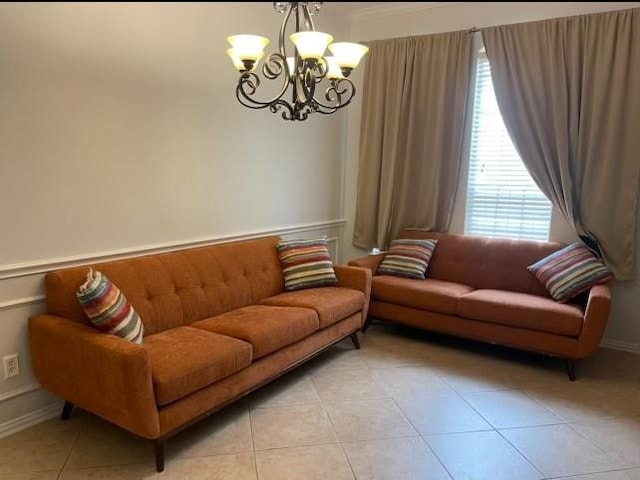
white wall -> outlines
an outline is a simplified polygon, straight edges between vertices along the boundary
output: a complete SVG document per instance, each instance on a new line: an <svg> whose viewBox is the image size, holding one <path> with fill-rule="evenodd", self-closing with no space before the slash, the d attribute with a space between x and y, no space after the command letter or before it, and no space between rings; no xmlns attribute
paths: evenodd
<svg viewBox="0 0 640 480"><path fill-rule="evenodd" d="M149 4L0 4L0 341L0 356L19 351L23 373L18 377L0 381L0 435L5 422L49 404L53 400L41 392L28 366L27 317L44 309L41 271L114 252L118 255L150 247L179 246L192 241L208 241L235 234L269 232L303 235L325 233L337 240L335 252L339 255L341 239L345 114L317 115L302 123L287 122L266 110L252 111L240 106L235 97L236 73L226 55L226 36L237 33L257 33L271 38L273 52L282 19L269 3ZM316 19L316 28L332 32L339 39L347 39L348 22L324 10Z"/></svg>
<svg viewBox="0 0 640 480"><path fill-rule="evenodd" d="M553 18L627 8L640 6L640 2L606 3L550 3L534 2L500 3L494 2L445 4L435 7L428 7L418 4L410 5L405 2L396 8L373 8L353 17L351 38L360 41L365 41L437 33ZM604 344L614 347L640 352L640 320L637 307L640 294L640 280L616 285L614 289L613 309ZM346 221L343 250L345 261L366 253L352 245L357 188L360 117L360 107L348 111L345 206ZM464 224L464 206L465 174L463 170L451 228L451 232L462 233ZM552 221L550 236L552 240L570 242L576 237L560 215L555 211ZM361 85L363 72L363 68L355 71L354 80ZM640 265L640 245L638 251L637 264Z"/></svg>

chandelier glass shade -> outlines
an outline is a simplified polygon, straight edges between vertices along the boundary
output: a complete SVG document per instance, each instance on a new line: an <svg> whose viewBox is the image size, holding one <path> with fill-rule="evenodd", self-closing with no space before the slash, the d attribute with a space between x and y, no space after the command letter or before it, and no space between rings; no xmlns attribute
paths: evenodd
<svg viewBox="0 0 640 480"><path fill-rule="evenodd" d="M284 15L278 41L278 51L267 55L260 70L259 65L270 39L255 35L234 35L227 38L231 47L226 51L240 75L236 89L236 97L242 105L254 109L268 108L272 113L280 113L285 120L306 120L311 113L331 114L348 105L356 94L355 84L348 77L369 49L364 45L344 42L332 43L333 37L326 33L315 31L311 15L318 14L323 2L273 2L274 10ZM271 99L259 100L255 97L261 82L257 72L261 71L264 79L281 81L280 91ZM295 31L289 37L293 47L292 56L287 56L286 34L290 21ZM333 56L324 55L328 47Z"/></svg>

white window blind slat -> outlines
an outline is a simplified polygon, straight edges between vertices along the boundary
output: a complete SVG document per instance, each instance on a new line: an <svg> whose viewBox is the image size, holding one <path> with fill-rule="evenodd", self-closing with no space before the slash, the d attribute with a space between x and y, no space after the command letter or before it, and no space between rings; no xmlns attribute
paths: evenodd
<svg viewBox="0 0 640 480"><path fill-rule="evenodd" d="M496 101L491 76L490 66L485 54L480 53L478 58L472 126L465 220L465 234L519 239L548 240L551 215L551 204L535 184L515 149L507 132Z"/></svg>

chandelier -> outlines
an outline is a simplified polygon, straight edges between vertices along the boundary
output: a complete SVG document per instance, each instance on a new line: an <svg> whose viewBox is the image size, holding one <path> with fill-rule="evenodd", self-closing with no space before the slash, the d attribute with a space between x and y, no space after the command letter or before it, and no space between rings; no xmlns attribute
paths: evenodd
<svg viewBox="0 0 640 480"><path fill-rule="evenodd" d="M281 113L285 120L306 120L311 113L331 114L348 105L355 96L355 86L348 77L369 48L363 45L344 42L332 43L333 37L326 33L314 31L312 16L318 14L323 2L273 2L273 8L284 17L278 40L279 51L268 55L262 65L262 75L269 80L276 80L281 77L281 87L275 97L262 101L254 98L261 81L256 72L270 39L254 35L236 35L226 38L232 47L226 51L240 75L236 89L236 97L242 105L254 109L268 108L272 113ZM293 17L296 31L289 36L293 46L293 56L288 57L285 39L287 27ZM324 56L327 47L333 56Z"/></svg>

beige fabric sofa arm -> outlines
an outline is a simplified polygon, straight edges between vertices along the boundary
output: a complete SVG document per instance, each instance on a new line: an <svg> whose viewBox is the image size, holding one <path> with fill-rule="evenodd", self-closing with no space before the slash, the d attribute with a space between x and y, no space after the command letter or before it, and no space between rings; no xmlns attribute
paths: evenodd
<svg viewBox="0 0 640 480"><path fill-rule="evenodd" d="M580 346L579 351L580 357L585 357L590 355L596 351L602 339L609 317L611 306L611 287L609 283L593 286L590 291L585 312L583 328L579 338L579 342Z"/></svg>
<svg viewBox="0 0 640 480"><path fill-rule="evenodd" d="M33 368L37 378L46 389L72 403L96 414L132 432L149 439L158 438L160 431L159 420L153 388L149 356L144 347L112 335L101 333L81 323L50 315L38 315L29 320L29 337Z"/></svg>
<svg viewBox="0 0 640 480"><path fill-rule="evenodd" d="M384 254L378 255L370 255L352 260L348 262L348 265L357 267L368 268L371 272L373 276L384 258Z"/></svg>
<svg viewBox="0 0 640 480"><path fill-rule="evenodd" d="M362 312L362 321L366 321L370 299L372 274L368 269L350 266L345 266L335 265L334 269L339 282L339 286L358 290L364 292L364 304Z"/></svg>

